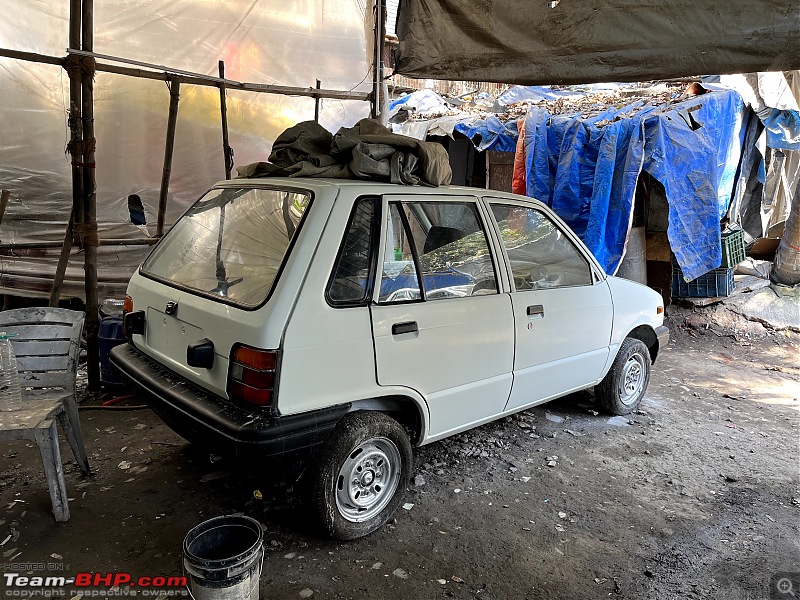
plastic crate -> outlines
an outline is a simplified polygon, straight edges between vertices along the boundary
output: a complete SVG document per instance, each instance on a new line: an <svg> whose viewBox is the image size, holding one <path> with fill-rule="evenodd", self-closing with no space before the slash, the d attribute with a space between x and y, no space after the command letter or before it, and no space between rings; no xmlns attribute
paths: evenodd
<svg viewBox="0 0 800 600"><path fill-rule="evenodd" d="M691 281L685 281L681 270L677 263L673 262L672 293L673 297L727 297L732 293L734 286L733 268L721 268L712 270Z"/></svg>
<svg viewBox="0 0 800 600"><path fill-rule="evenodd" d="M726 268L733 267L745 259L746 255L743 234L743 230L735 230L722 233L721 239L722 249L722 257L721 268Z"/></svg>

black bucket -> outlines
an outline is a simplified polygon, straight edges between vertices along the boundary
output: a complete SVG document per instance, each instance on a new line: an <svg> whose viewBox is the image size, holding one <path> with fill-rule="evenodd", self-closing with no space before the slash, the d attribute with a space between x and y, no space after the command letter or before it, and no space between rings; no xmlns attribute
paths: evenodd
<svg viewBox="0 0 800 600"><path fill-rule="evenodd" d="M260 524L254 519L244 516L221 516L206 521L193 528L187 535L183 543L184 565L187 576L187 584L194 600L259 600L259 581L263 557L263 534Z"/></svg>

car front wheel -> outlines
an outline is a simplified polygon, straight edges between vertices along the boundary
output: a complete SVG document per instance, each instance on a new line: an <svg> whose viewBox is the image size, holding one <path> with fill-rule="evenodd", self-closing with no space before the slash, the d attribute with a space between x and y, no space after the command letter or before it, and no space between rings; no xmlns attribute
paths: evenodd
<svg viewBox="0 0 800 600"><path fill-rule="evenodd" d="M647 346L640 340L633 338L626 338L623 342L611 369L601 383L596 386L595 391L596 398L605 410L615 415L626 415L637 410L643 398L649 382L651 362Z"/></svg>
<svg viewBox="0 0 800 600"><path fill-rule="evenodd" d="M409 481L412 461L412 451L407 433L397 421L381 413L371 412L355 412L345 416L337 426L321 454L316 472L312 475L311 490L313 511L318 522L329 535L340 540L349 540L366 536L384 525L398 507Z"/></svg>

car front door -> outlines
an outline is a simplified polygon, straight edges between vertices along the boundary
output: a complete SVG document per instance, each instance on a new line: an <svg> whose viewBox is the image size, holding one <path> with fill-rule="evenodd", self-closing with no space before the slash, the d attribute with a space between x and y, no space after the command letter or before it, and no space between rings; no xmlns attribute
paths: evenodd
<svg viewBox="0 0 800 600"><path fill-rule="evenodd" d="M599 276L572 238L545 210L508 201L488 200L505 253L513 282L511 296L515 325L515 350L513 387L506 409L513 409L534 404L591 385L601 377L608 358L613 312L610 290L604 278Z"/></svg>
<svg viewBox="0 0 800 600"><path fill-rule="evenodd" d="M475 197L420 196L385 196L383 206L382 241L378 256L378 277L371 310L378 384L388 386L406 386L414 389L427 400L429 411L428 439L444 437L489 419L503 410L511 389L514 343L514 326L509 294L501 294L496 257L490 252L486 228L488 214L483 214Z"/></svg>

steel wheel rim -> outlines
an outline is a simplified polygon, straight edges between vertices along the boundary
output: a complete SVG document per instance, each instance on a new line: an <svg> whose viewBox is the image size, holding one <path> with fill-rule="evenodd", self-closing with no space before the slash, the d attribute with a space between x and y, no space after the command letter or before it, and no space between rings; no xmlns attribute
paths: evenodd
<svg viewBox="0 0 800 600"><path fill-rule="evenodd" d="M346 520L353 522L361 522L371 519L382 511L392 499L399 483L401 468L401 460L400 453L395 443L387 438L380 437L371 439L359 445L353 449L341 466L337 477L335 493L337 509Z"/></svg>
<svg viewBox="0 0 800 600"><path fill-rule="evenodd" d="M628 406L636 402L642 391L645 383L646 369L645 358L638 352L630 356L623 367L619 380L618 388L619 398L621 403Z"/></svg>

